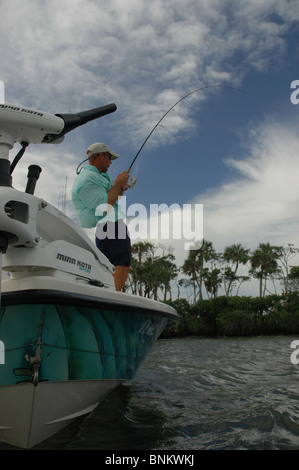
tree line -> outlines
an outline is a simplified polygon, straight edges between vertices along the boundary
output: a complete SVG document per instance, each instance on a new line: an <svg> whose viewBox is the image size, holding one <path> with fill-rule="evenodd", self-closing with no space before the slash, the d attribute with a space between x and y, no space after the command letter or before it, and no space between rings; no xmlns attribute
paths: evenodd
<svg viewBox="0 0 299 470"><path fill-rule="evenodd" d="M222 254L215 251L212 241L204 240L190 250L187 258L181 268L176 266L173 250L160 245L157 246L149 242L140 242L132 246L132 262L131 271L125 289L135 294L163 301L173 306L181 316L179 326L163 332L162 337L195 335L214 336L237 336L267 334L299 334L299 266L292 266L291 262L299 251L292 243L285 247L262 243L251 252L240 244L229 245ZM258 293L257 297L240 296L240 289L245 282L249 282L253 278L258 280ZM192 294L191 299L182 298L181 289L191 289ZM275 282L280 284L282 293L277 295ZM177 296L173 300L173 282L177 287ZM247 267L247 273L240 274L240 266ZM221 287L225 295L218 295ZM269 290L270 285L274 289L274 293ZM186 276L178 279L180 273Z"/></svg>
<svg viewBox="0 0 299 470"><path fill-rule="evenodd" d="M172 248L167 248L162 245L155 245L150 242L140 242L132 245L132 262L130 274L125 289L135 294L157 300L172 300L173 292L171 285L176 285L177 291L177 298L181 298L182 290L191 290L192 294L191 303L193 304L205 297L209 299L218 297L220 287L226 296L239 295L242 285L253 278L258 280L259 291L257 296L264 297L272 293L277 293L277 281L280 285L283 293L287 294L299 290L299 266L291 266L291 261L299 251L293 244L289 244L285 247L262 243L252 252L240 244L234 244L225 248L222 254L215 250L212 241L204 240L198 244L193 246L190 250L187 258L182 267L177 267ZM246 273L240 274L240 266L248 268ZM179 278L180 273L186 277Z"/></svg>

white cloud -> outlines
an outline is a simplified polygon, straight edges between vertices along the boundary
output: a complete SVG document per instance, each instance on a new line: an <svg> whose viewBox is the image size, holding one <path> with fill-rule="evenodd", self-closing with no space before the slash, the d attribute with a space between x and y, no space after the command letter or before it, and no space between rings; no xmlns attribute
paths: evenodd
<svg viewBox="0 0 299 470"><path fill-rule="evenodd" d="M203 204L203 220L204 238L212 241L217 251L223 251L225 247L239 242L246 248L253 250L261 243L268 243L286 246L290 243L294 243L299 248L299 217L298 213L299 201L298 175L299 171L299 141L297 129L299 122L291 124L273 123L265 122L262 126L252 132L251 143L248 149L248 156L239 161L233 157L226 162L228 166L232 168L234 175L229 182L195 197L191 204ZM184 250L184 244L186 240L182 238L181 240L170 240L169 244L175 247L179 262L183 262L187 254ZM163 244L167 244L167 240L163 240Z"/></svg>
<svg viewBox="0 0 299 470"><path fill-rule="evenodd" d="M299 145L298 130L299 120L293 123L266 122L258 128L252 131L251 140L247 155L244 159L238 160L232 157L225 163L233 169L234 175L231 181L197 196L191 204L203 204L203 235L205 239L212 241L217 252L224 252L225 247L239 243L252 251L258 247L259 243L268 243L286 247L290 243L299 249L299 188L298 184L299 164ZM171 246L174 250L177 266L182 266L189 253L185 249L185 239L176 240L162 240L164 246ZM258 283L253 279L243 285L240 291L240 295L258 295ZM240 266L239 274L248 275L248 267ZM291 265L299 265L299 254L291 260ZM270 292L275 293L275 287L270 283L268 287ZM282 287L276 282L277 293Z"/></svg>
<svg viewBox="0 0 299 470"><path fill-rule="evenodd" d="M146 133L151 123L155 123L157 115L161 116L161 104L167 108L173 104L169 89L175 89L178 97L203 84L218 82L237 85L249 69L265 70L272 60L275 51L275 62L284 54L284 34L290 24L298 19L298 12L295 8L296 1L274 0L235 2L233 9L230 1L217 0L155 1L136 0L120 1L66 0L62 3L55 0L25 2L21 0L12 0L0 4L1 46L1 78L6 82L7 94L17 100L25 100L23 104L53 112L73 112L94 104L100 105L117 99L119 110L116 119L119 130L116 138L129 140L133 148ZM190 123L187 112L179 126L173 126L173 135L184 132ZM155 141L166 139L163 134L155 135ZM194 101L204 98L197 96Z"/></svg>
<svg viewBox="0 0 299 470"><path fill-rule="evenodd" d="M220 251L234 243L242 243L245 247L255 249L259 242L269 242L273 244L285 245L289 243L295 243L299 248L299 218L298 214L299 198L298 180L299 164L298 156L299 152L298 122L289 125L280 123L266 123L253 133L251 146L248 150L248 156L241 160L232 158L226 162L232 168L237 171L237 175L231 181L214 190L198 196L195 200L204 204L204 237L213 241Z"/></svg>

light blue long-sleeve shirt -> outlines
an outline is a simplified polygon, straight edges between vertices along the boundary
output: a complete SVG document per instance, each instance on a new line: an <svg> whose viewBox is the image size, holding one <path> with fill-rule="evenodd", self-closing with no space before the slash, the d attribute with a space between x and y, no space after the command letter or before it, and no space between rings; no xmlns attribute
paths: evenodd
<svg viewBox="0 0 299 470"><path fill-rule="evenodd" d="M91 165L83 166L83 168L75 180L72 189L72 201L77 213L80 225L85 228L92 228L96 226L98 222L116 221L119 219L124 217L120 210L117 201L111 209L107 212L108 196L108 192L112 187L114 182L106 172L100 173L97 168Z"/></svg>

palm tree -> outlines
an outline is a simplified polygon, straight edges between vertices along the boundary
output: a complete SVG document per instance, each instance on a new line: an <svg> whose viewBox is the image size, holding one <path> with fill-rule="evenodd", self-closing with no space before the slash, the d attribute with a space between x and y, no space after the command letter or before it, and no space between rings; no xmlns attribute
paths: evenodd
<svg viewBox="0 0 299 470"><path fill-rule="evenodd" d="M237 273L240 264L245 265L250 258L249 251L251 250L245 248L240 244L234 244L225 248L223 258L227 262L231 262L233 268L227 267L225 271L225 277L228 282L226 288L226 295L229 295L231 293L234 281L239 280Z"/></svg>
<svg viewBox="0 0 299 470"><path fill-rule="evenodd" d="M177 276L177 269L174 256L171 252L165 254L165 249L161 246L156 246L149 242L140 242L132 245L132 263L129 278L131 282L130 286L133 293L142 296L158 300L158 293L159 289L163 291L165 301L167 297L167 294L171 294L170 282ZM162 248L163 256L157 256L157 249ZM168 251L172 251L170 247Z"/></svg>
<svg viewBox="0 0 299 470"><path fill-rule="evenodd" d="M299 266L292 266L288 275L289 289L290 291L297 292L299 291Z"/></svg>
<svg viewBox="0 0 299 470"><path fill-rule="evenodd" d="M199 299L203 298L202 294L202 290L204 277L204 262L208 261L215 256L215 251L212 242L207 240L203 239L200 248L195 245L190 249L188 257L181 268L184 274L190 276L193 283L194 291L194 302L196 302L196 287L198 287L199 295Z"/></svg>
<svg viewBox="0 0 299 470"><path fill-rule="evenodd" d="M209 296L210 293L212 297L216 297L217 295L218 289L220 286L222 282L222 278L220 275L221 271L217 268L212 268L214 269L210 270L206 268L205 271L205 276L204 281L206 290Z"/></svg>
<svg viewBox="0 0 299 470"><path fill-rule="evenodd" d="M131 287L133 294L137 294L143 297L143 287L141 282L143 269L143 260L147 258L152 253L154 249L154 245L149 242L139 242L132 245L132 261L129 278L131 281Z"/></svg>
<svg viewBox="0 0 299 470"><path fill-rule="evenodd" d="M282 251L282 247L278 246L272 246L268 243L260 243L258 248L254 251L250 259L251 267L250 272L255 278L259 279L259 294L262 298L265 294L266 288L266 284L268 277L280 272L280 268L277 261L281 257Z"/></svg>

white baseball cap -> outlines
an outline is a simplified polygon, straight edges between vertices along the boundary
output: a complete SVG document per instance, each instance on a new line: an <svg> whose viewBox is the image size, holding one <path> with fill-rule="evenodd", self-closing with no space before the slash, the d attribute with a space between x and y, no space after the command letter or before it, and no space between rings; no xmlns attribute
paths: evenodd
<svg viewBox="0 0 299 470"><path fill-rule="evenodd" d="M88 156L90 156L101 153L108 153L111 155L111 159L113 160L121 156L112 151L111 150L108 146L103 143L95 143L91 145L90 145L86 152Z"/></svg>

